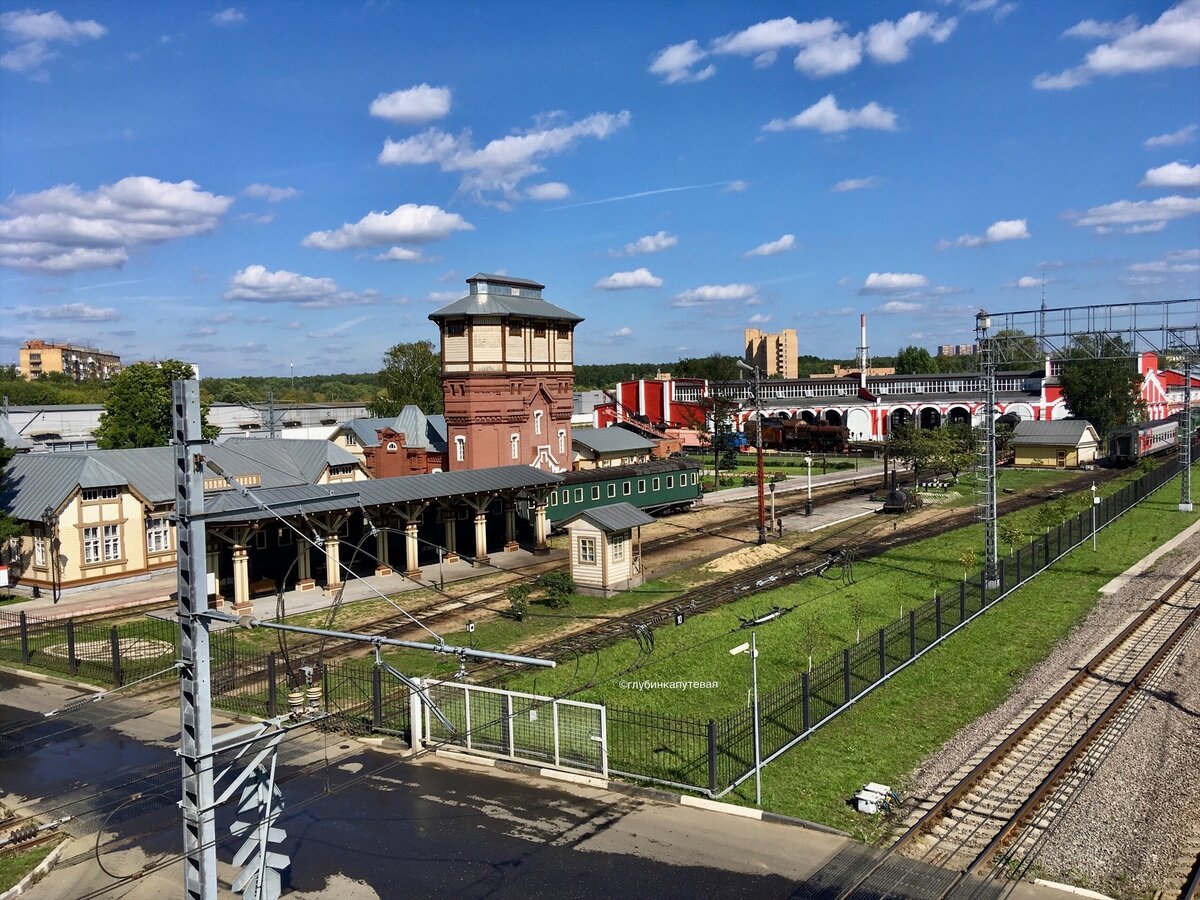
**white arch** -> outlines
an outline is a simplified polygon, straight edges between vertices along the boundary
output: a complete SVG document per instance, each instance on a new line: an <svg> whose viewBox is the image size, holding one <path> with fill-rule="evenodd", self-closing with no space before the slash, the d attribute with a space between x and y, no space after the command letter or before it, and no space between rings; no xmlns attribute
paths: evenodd
<svg viewBox="0 0 1200 900"><path fill-rule="evenodd" d="M848 410L844 423L848 429L852 439L869 439L871 435L871 418L869 412L863 407L853 407Z"/></svg>

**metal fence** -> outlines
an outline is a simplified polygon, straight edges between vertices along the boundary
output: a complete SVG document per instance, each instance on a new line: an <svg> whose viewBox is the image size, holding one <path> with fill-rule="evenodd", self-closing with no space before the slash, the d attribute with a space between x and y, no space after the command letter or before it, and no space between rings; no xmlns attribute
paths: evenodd
<svg viewBox="0 0 1200 900"><path fill-rule="evenodd" d="M44 618L22 612L13 613L0 611L0 659L63 675L118 687L170 667L178 655L178 629L174 623L155 619L145 619L117 625Z"/></svg>
<svg viewBox="0 0 1200 900"><path fill-rule="evenodd" d="M451 727L437 717L424 714L421 734L427 746L442 744L455 745L472 752L592 772L607 778L609 769L606 711L604 705L548 697L454 681L424 680L421 686L430 703L435 704Z"/></svg>
<svg viewBox="0 0 1200 900"><path fill-rule="evenodd" d="M959 583L957 592L937 596L889 624L760 696L761 754L765 762L786 751L918 657L1071 550L1093 538L1092 510L1073 515L1000 560L996 580L989 585L982 570ZM615 771L656 782L722 795L753 774L753 710L742 708L714 721L607 707ZM1179 462L1173 459L1105 498L1095 508L1095 531L1106 526L1178 474Z"/></svg>

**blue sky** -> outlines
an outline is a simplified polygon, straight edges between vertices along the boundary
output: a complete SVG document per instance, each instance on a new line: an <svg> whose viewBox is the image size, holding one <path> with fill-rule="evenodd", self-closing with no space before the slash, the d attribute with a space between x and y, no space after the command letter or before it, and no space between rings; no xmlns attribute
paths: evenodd
<svg viewBox="0 0 1200 900"><path fill-rule="evenodd" d="M367 3L0 3L0 362L14 362L19 343L34 336L90 344L131 359L182 357L212 375L372 371L392 343L437 336L427 313L465 293L464 279L479 270L539 279L548 299L587 318L575 333L578 362L660 361L741 349L743 327L797 328L801 353L849 357L857 344L858 312L868 313L872 352L970 340L975 309L1018 310L1053 305L1200 296L1200 2L1041 2L997 0L833 3Z"/></svg>

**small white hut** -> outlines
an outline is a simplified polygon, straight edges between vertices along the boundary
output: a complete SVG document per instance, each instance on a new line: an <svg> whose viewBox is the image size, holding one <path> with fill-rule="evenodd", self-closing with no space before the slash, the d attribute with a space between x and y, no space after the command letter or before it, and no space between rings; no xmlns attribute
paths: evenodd
<svg viewBox="0 0 1200 900"><path fill-rule="evenodd" d="M640 526L655 522L652 517L629 503L621 502L579 512L564 522L570 538L570 573L578 592L605 597L641 585L644 581L641 562Z"/></svg>

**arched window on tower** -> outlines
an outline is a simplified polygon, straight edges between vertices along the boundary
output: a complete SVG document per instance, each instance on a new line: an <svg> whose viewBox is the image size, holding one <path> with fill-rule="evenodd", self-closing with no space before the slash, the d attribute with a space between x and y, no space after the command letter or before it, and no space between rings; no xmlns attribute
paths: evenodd
<svg viewBox="0 0 1200 900"><path fill-rule="evenodd" d="M534 428L534 433L538 435L542 434L542 426L543 412L540 410L534 412L533 418Z"/></svg>
<svg viewBox="0 0 1200 900"><path fill-rule="evenodd" d="M454 441L456 450L456 461L460 462L465 461L465 448L466 440L465 436L460 435L455 437Z"/></svg>
<svg viewBox="0 0 1200 900"><path fill-rule="evenodd" d="M517 460L520 458L519 442L519 434L513 433L510 438L512 459Z"/></svg>
<svg viewBox="0 0 1200 900"><path fill-rule="evenodd" d="M566 432L563 428L558 431L558 453L561 454L565 453L565 436Z"/></svg>

